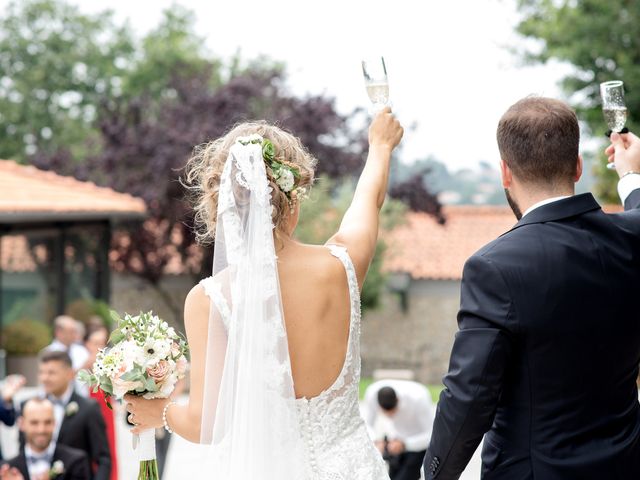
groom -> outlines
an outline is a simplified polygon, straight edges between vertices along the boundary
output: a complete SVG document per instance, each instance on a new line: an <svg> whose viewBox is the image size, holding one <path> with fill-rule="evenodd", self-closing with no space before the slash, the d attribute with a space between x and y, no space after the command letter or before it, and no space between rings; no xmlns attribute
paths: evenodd
<svg viewBox="0 0 640 480"><path fill-rule="evenodd" d="M578 153L579 129L575 113L565 104L554 99L527 97L509 108L499 122L497 138L501 156L502 180L509 204L520 221L508 232L479 251L466 262L463 275L457 333L434 424L432 439L424 461L426 479L458 479L486 431L482 452L484 480L640 479L640 409L636 382L640 360L640 138L630 135L612 135L615 151L607 149L621 178L618 186L626 212L606 215L590 194L574 195L574 184L581 176L582 160Z"/></svg>

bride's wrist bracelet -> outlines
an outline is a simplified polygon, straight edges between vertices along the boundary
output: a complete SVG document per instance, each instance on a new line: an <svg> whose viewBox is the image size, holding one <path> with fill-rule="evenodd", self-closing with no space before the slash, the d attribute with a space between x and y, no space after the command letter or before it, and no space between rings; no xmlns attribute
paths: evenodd
<svg viewBox="0 0 640 480"><path fill-rule="evenodd" d="M163 425L165 430L170 433L174 433L172 429L169 426L167 420L167 414L169 407L176 404L176 402L171 401L167 403L163 409L162 413L162 417Z"/></svg>

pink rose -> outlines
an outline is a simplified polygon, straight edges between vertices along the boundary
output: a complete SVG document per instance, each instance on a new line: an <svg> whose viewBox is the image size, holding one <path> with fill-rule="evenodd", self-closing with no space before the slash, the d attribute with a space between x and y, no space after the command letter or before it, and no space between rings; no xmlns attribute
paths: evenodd
<svg viewBox="0 0 640 480"><path fill-rule="evenodd" d="M180 354L180 348L178 344L174 342L173 342L171 346L171 355L173 358L177 358Z"/></svg>
<svg viewBox="0 0 640 480"><path fill-rule="evenodd" d="M169 362L165 360L161 360L151 367L147 368L147 373L157 384L161 384L166 378L169 374L170 368Z"/></svg>
<svg viewBox="0 0 640 480"><path fill-rule="evenodd" d="M130 392L134 393L133 392L137 389L143 387L143 383L140 381L130 381L122 380L119 375L118 377L112 379L113 394L117 399L121 399L124 395Z"/></svg>

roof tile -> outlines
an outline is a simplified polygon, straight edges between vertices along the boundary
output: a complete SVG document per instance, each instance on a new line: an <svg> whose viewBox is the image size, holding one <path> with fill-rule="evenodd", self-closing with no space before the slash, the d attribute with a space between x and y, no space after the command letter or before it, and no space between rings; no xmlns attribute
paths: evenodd
<svg viewBox="0 0 640 480"><path fill-rule="evenodd" d="M109 188L99 187L93 183L80 181L73 178L59 175L53 172L41 170L31 166L21 165L13 161L5 160L0 160L0 213L17 215L36 212L51 213L79 213L83 212L104 213L131 213L142 214L146 212L146 207L143 200L130 195L117 192Z"/></svg>

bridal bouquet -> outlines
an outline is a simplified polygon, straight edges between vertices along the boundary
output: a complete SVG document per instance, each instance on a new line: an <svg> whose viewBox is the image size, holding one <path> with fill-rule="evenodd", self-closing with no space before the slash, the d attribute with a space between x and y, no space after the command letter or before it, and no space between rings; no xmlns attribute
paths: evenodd
<svg viewBox="0 0 640 480"><path fill-rule="evenodd" d="M80 380L88 385L95 392L103 390L108 405L111 409L110 397L120 400L127 394L138 395L148 399L159 398L167 398L173 390L177 381L185 376L188 365L188 347L184 338L165 322L151 312L141 313L135 316L127 314L122 318L112 310L112 317L117 323L117 327L112 333L109 340L111 346L99 351L91 371L83 370L78 375ZM139 448L140 466L138 480L155 480L159 478L155 452L155 430L141 431L139 438L134 437L134 448Z"/></svg>

